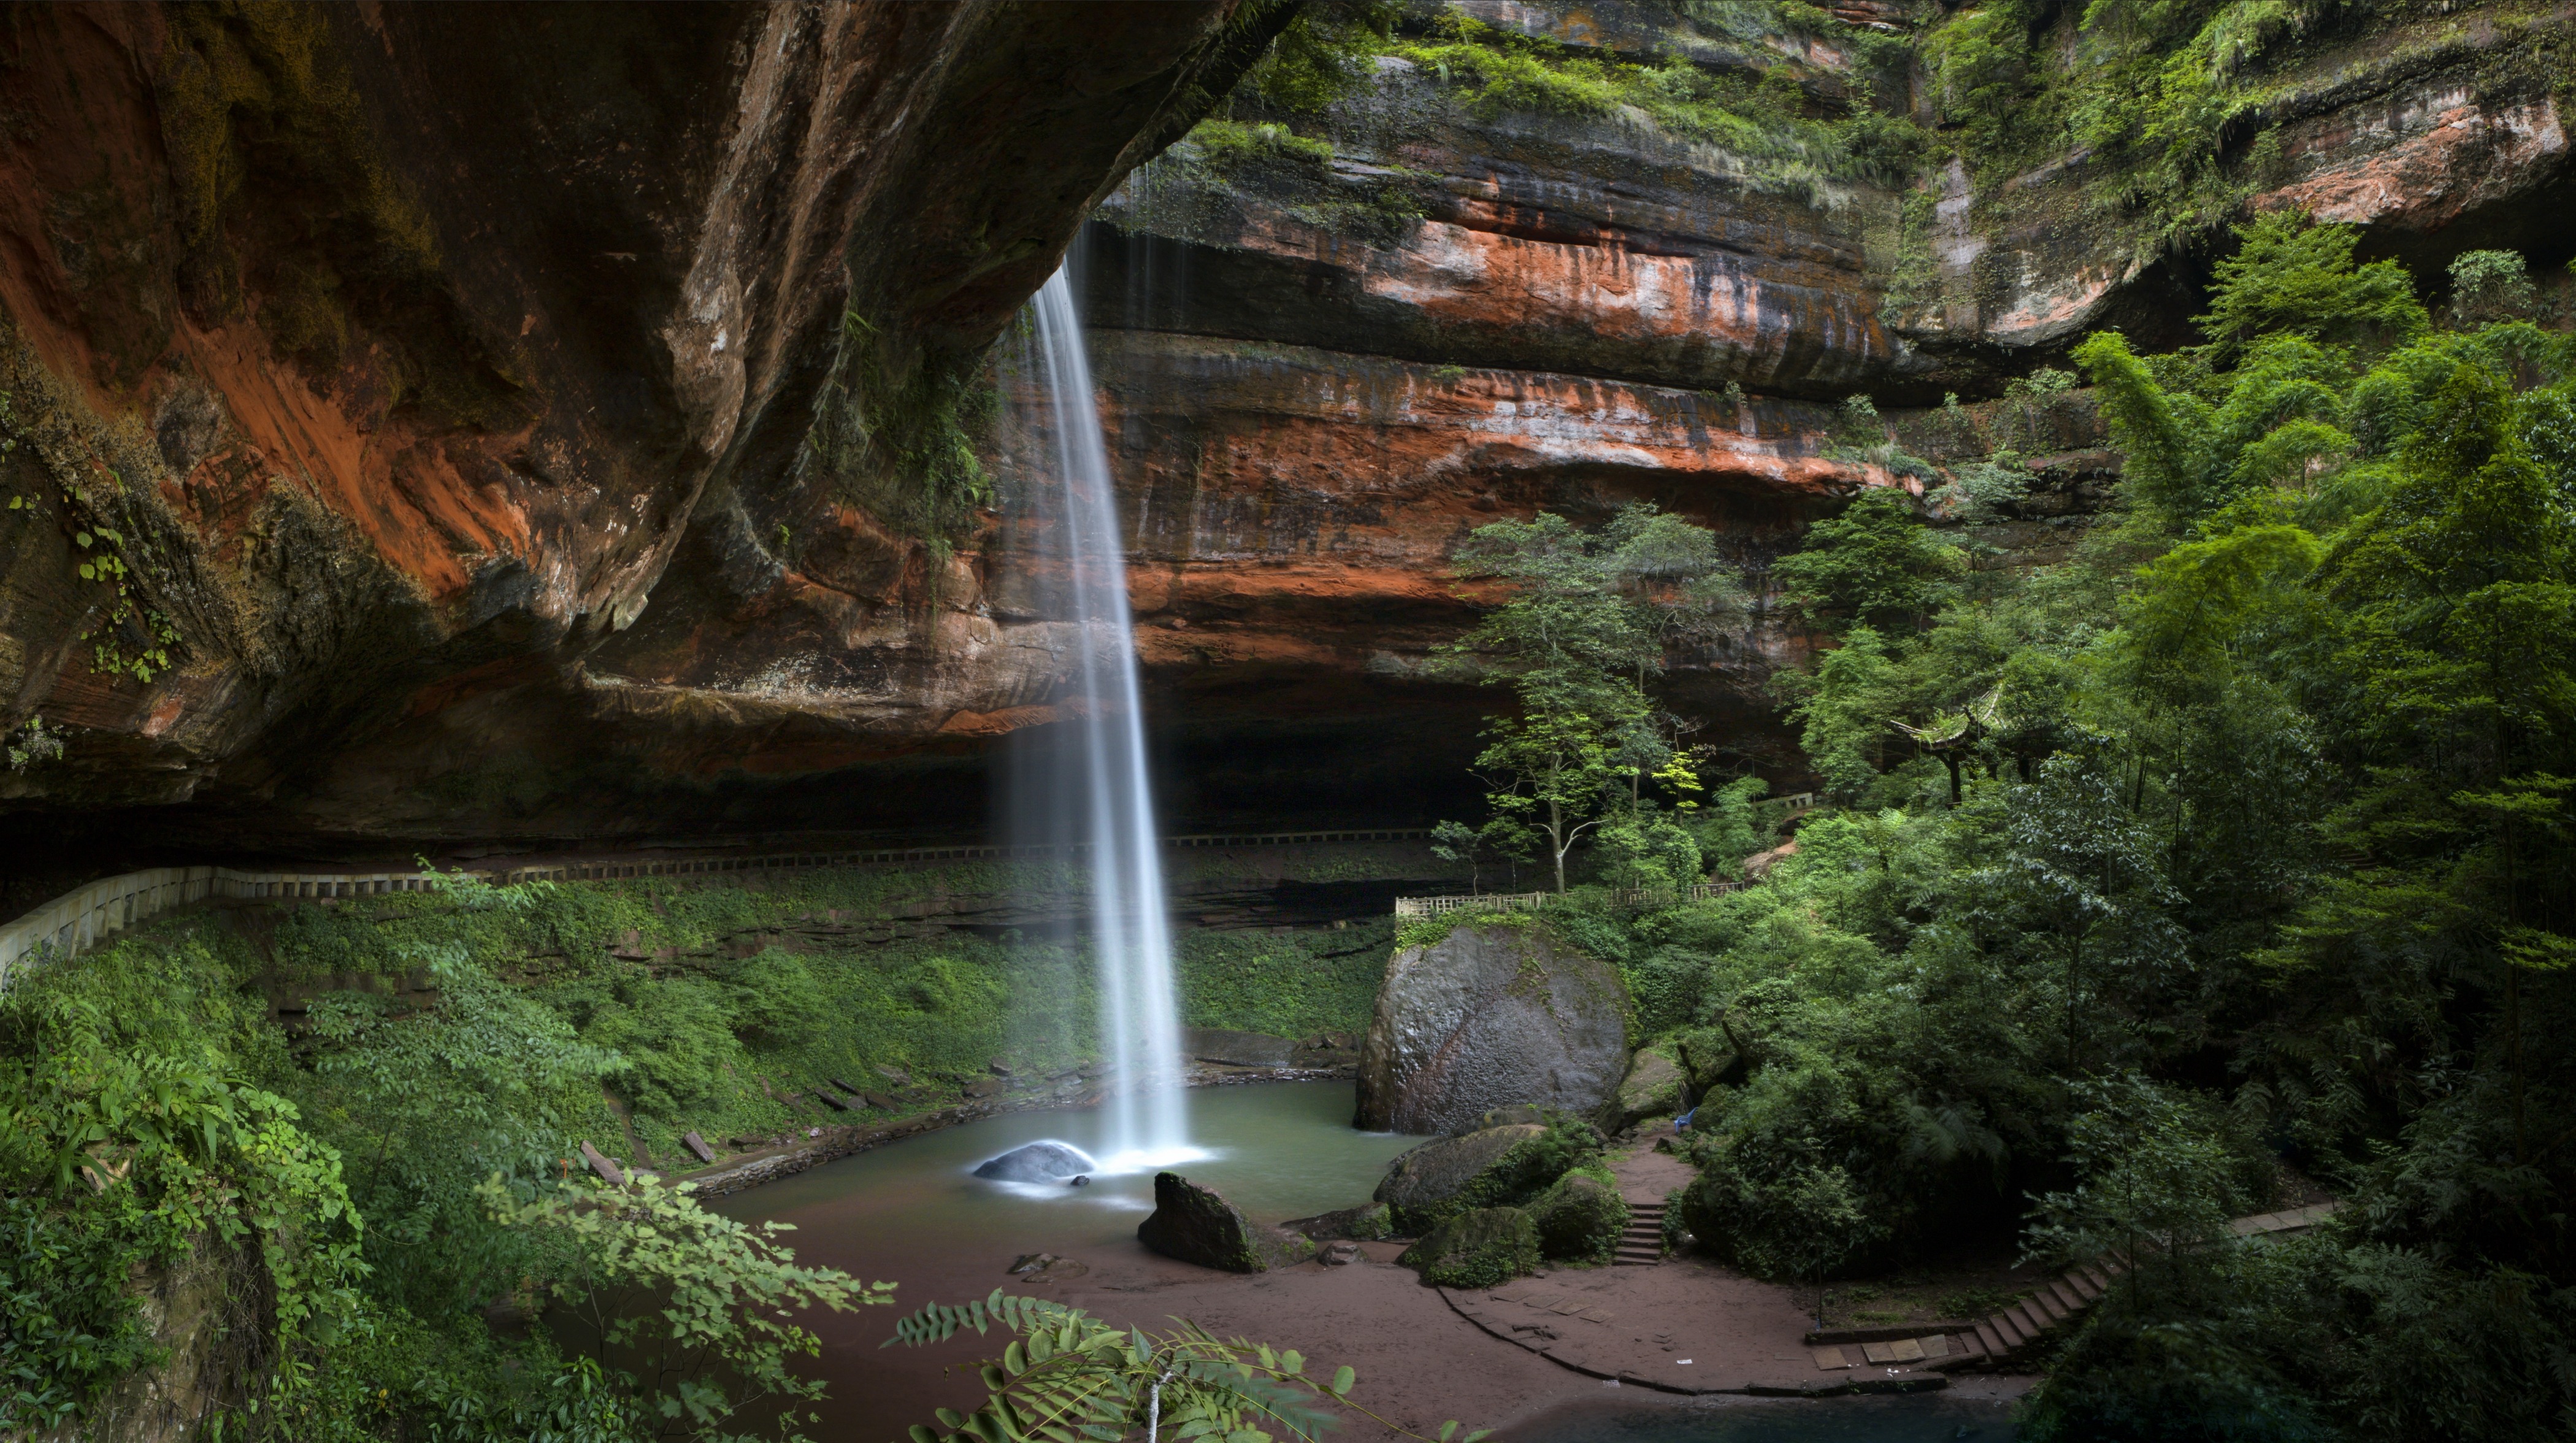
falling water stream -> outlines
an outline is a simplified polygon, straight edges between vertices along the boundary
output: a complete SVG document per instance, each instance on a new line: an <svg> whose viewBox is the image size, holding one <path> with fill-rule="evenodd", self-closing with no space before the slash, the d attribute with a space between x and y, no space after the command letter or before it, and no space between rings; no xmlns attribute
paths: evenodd
<svg viewBox="0 0 2576 1443"><path fill-rule="evenodd" d="M1144 741L1141 698L1124 563L1124 546L1086 347L1067 270L1059 268L1036 296L1030 368L1047 402L1045 467L1053 472L1030 487L1033 499L1049 511L1065 582L1061 601L1073 652L1072 745L1057 753L1058 775L1042 780L1037 798L1019 798L1018 811L1054 833L1086 860L1091 886L1091 941L1098 965L1101 1039L1111 1078L1105 1172L1169 1165L1192 1157L1169 923Z"/></svg>

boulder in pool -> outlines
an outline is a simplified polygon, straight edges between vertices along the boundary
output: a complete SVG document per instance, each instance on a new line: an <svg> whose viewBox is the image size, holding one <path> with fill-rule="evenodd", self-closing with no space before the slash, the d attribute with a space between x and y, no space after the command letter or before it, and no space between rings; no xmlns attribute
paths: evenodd
<svg viewBox="0 0 2576 1443"><path fill-rule="evenodd" d="M989 1160L974 1170L974 1177L992 1180L1028 1183L1049 1183L1096 1171L1097 1163L1077 1148L1056 1141L1040 1141L1014 1149Z"/></svg>
<svg viewBox="0 0 2576 1443"><path fill-rule="evenodd" d="M1156 1209L1138 1228L1137 1236L1146 1247L1168 1257L1226 1271L1254 1273L1294 1263L1312 1255L1315 1246L1309 1239L1256 1224L1212 1189L1191 1184L1178 1174L1163 1171L1155 1176Z"/></svg>
<svg viewBox="0 0 2576 1443"><path fill-rule="evenodd" d="M1614 966L1563 945L1543 923L1510 924L1490 921L1460 923L1437 943L1397 950L1388 966L1362 1053L1355 1124L1363 1130L1438 1134L1466 1129L1490 1109L1525 1104L1593 1117L1613 1098L1628 1068L1626 991Z"/></svg>

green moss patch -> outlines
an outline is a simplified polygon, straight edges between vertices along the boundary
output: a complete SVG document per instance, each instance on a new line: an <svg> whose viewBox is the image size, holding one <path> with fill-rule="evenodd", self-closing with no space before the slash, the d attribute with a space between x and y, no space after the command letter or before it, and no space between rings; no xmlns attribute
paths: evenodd
<svg viewBox="0 0 2576 1443"><path fill-rule="evenodd" d="M1530 1213L1517 1207L1475 1209L1451 1219L1399 1255L1400 1264L1417 1268L1428 1283L1455 1288L1488 1288L1534 1271L1541 1257L1537 1227Z"/></svg>

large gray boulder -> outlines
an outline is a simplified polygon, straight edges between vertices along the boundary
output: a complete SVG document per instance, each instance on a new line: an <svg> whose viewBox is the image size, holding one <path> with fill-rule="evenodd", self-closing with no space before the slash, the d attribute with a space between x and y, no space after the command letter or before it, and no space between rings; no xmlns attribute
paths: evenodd
<svg viewBox="0 0 2576 1443"><path fill-rule="evenodd" d="M1155 1175L1156 1209L1138 1228L1138 1238L1148 1248L1169 1257L1227 1271L1254 1273L1296 1262L1314 1253L1311 1240L1257 1224L1211 1189L1191 1184L1177 1174L1165 1172Z"/></svg>
<svg viewBox="0 0 2576 1443"><path fill-rule="evenodd" d="M1613 1097L1627 1069L1626 992L1615 967L1559 944L1543 925L1463 923L1434 945L1397 951L1386 972L1360 1063L1355 1125L1365 1130L1440 1133L1461 1130L1491 1108L1528 1103L1591 1117Z"/></svg>

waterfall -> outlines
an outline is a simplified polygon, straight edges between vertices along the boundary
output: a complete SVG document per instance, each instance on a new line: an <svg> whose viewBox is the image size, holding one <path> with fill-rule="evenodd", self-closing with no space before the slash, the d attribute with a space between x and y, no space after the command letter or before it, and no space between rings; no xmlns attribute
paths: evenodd
<svg viewBox="0 0 2576 1443"><path fill-rule="evenodd" d="M1083 333L1066 268L1057 270L1034 299L1033 349L1023 349L1021 372L1044 402L1045 415L1023 464L1028 528L1043 541L1042 565L1060 569L1045 610L1064 623L1075 654L1071 692L1060 709L1069 714L1045 754L1015 753L1012 802L1015 826L1025 838L1075 844L1067 853L1090 877L1091 942L1098 972L1100 1036L1110 1077L1108 1172L1163 1165L1190 1157L1181 1041L1168 916L1144 741L1140 687L1116 502Z"/></svg>

